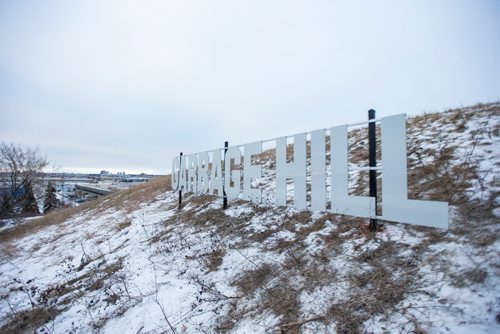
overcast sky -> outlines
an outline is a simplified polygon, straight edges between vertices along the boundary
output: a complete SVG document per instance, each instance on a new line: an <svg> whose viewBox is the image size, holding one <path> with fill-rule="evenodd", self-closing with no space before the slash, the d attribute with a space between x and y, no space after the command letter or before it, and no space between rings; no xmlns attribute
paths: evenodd
<svg viewBox="0 0 500 334"><path fill-rule="evenodd" d="M53 164L69 171L137 171L165 173L170 169L171 159L180 152L193 153L220 147L226 139L232 144L242 144L268 138L364 120L370 107L376 109L378 116L406 113L410 115L428 111L441 111L447 108L500 100L500 1L333 1L209 0L191 1L103 1L43 1L1 0L0 5L0 140L39 148Z"/></svg>

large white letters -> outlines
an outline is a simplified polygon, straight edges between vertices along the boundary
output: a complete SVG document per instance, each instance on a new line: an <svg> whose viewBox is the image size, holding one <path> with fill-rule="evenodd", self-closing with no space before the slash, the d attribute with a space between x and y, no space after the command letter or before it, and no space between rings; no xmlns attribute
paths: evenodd
<svg viewBox="0 0 500 334"><path fill-rule="evenodd" d="M212 167L210 175L209 188L209 194L214 196L214 191L217 190L217 196L222 197L223 195L222 170L221 172L221 157L220 150L215 150L212 154Z"/></svg>
<svg viewBox="0 0 500 334"><path fill-rule="evenodd" d="M180 174L179 176L180 168L180 157L176 157L172 159L172 164L171 183L172 189L177 190L178 190L179 184L179 180Z"/></svg>
<svg viewBox="0 0 500 334"><path fill-rule="evenodd" d="M311 209L314 211L326 211L326 171L325 161L326 151L325 130L318 130L311 133Z"/></svg>
<svg viewBox="0 0 500 334"><path fill-rule="evenodd" d="M331 200L332 210L334 213L351 215L369 218L375 218L375 198L362 196L352 196L348 195L348 155L347 132L347 125L331 128L331 189Z"/></svg>
<svg viewBox="0 0 500 334"><path fill-rule="evenodd" d="M188 156L187 179L187 183L186 192L195 192L196 194L197 184L197 169L198 163L197 156L194 154Z"/></svg>
<svg viewBox="0 0 500 334"><path fill-rule="evenodd" d="M244 165L243 174L244 178L243 185L243 193L246 198L252 201L257 202L261 202L261 195L262 191L259 189L251 187L251 183L252 179L257 180L261 178L262 169L260 164L255 165L251 163L252 161L252 155L260 154L262 150L262 142L255 142L244 146Z"/></svg>
<svg viewBox="0 0 500 334"><path fill-rule="evenodd" d="M185 156L181 156L180 159L180 163L179 182L179 190L186 190L187 179L186 174L186 158Z"/></svg>
<svg viewBox="0 0 500 334"><path fill-rule="evenodd" d="M203 152L198 154L198 171L197 178L198 176L197 185L197 192L201 194L205 194L209 189L208 170L209 161L209 157L208 152Z"/></svg>
<svg viewBox="0 0 500 334"><path fill-rule="evenodd" d="M413 200L407 199L407 167L406 144L406 119L404 114L383 118L381 123L382 141L382 200L383 218L387 220L405 223L435 227L448 228L448 204L444 202Z"/></svg>
<svg viewBox="0 0 500 334"><path fill-rule="evenodd" d="M237 198L240 192L241 188L241 170L231 170L232 161L236 165L241 165L241 152L239 148L234 146L228 148L225 157L225 168L224 172L225 178L225 191L228 199L233 199Z"/></svg>
<svg viewBox="0 0 500 334"><path fill-rule="evenodd" d="M294 182L294 207L301 209L306 209L306 134L299 134L294 136L293 151L293 162L287 163L287 141L286 137L281 137L276 140L276 204L282 206L286 206L287 196L287 179L291 178Z"/></svg>
<svg viewBox="0 0 500 334"><path fill-rule="evenodd" d="M381 217L377 217L375 197L349 195L348 132L348 125L332 127L330 131L330 199L326 193L327 178L326 169L327 146L326 141L326 130L311 131L310 139L310 173L307 168L306 133L293 136L293 145L287 146L287 137L276 138L276 205L286 206L288 190L287 181L293 179L293 206L299 209L305 209L309 206L313 211L330 211L336 213L368 218L377 218L404 223L444 228L448 228L448 204L444 202L413 200L407 199L406 118L404 114L381 118L381 171L382 185ZM229 147L225 153L223 167L220 148L209 153L204 152L193 155L177 157L172 160L172 189L203 194L208 193L222 197L225 190L228 199L236 199L243 190L243 198L256 202L262 202L262 190L251 185L262 178L262 164L252 164L252 156L261 154L263 149L262 142L254 142L243 146L244 156L238 146ZM310 176L310 203L308 203L306 178ZM287 153L288 149L293 149L293 160L287 163Z"/></svg>

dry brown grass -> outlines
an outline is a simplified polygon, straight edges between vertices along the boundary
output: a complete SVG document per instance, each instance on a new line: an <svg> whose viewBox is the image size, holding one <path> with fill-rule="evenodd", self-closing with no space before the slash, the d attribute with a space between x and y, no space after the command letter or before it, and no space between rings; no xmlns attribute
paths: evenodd
<svg viewBox="0 0 500 334"><path fill-rule="evenodd" d="M450 274L451 279L451 283L454 287L461 288L467 287L473 284L480 284L484 282L488 275L487 271L477 268L463 271L458 273L454 273Z"/></svg>
<svg viewBox="0 0 500 334"><path fill-rule="evenodd" d="M274 269L269 263L265 263L260 266L254 269L249 270L242 273L232 284L232 285L236 287L245 295L249 295L256 292L256 290L260 288L265 286L269 280L273 277L274 273Z"/></svg>
<svg viewBox="0 0 500 334"><path fill-rule="evenodd" d="M27 287L32 295L32 308L18 312L12 312L7 319L7 323L0 328L0 333L28 333L36 330L43 326L45 332L50 333L50 323L55 317L66 309L71 303L80 298L88 291L96 291L105 288L106 283L123 268L123 259L119 258L117 261L109 264L102 260L87 272L61 283L45 288L42 292L34 281ZM95 261L100 260L97 258L92 260Z"/></svg>
<svg viewBox="0 0 500 334"><path fill-rule="evenodd" d="M451 205L461 205L468 201L466 190L471 186L471 181L478 178L477 171L477 166L469 161L465 161L461 163L453 165L452 164L456 147L444 147L439 150L434 150L426 152L418 152L418 147L412 147L413 153L433 158L432 161L425 163L412 162L408 177L409 183L409 198L420 198L424 197L428 199L446 201Z"/></svg>
<svg viewBox="0 0 500 334"><path fill-rule="evenodd" d="M262 296L261 303L262 307L271 311L275 314L280 316L280 321L278 325L281 326L292 323L297 322L300 314L300 300L299 302L300 289L297 289L291 280L291 278L283 277L281 281L278 283L265 290L265 292ZM288 334L293 329L289 328L287 331Z"/></svg>
<svg viewBox="0 0 500 334"><path fill-rule="evenodd" d="M29 310L24 311L15 313L11 315L8 322L0 328L0 333L8 334L31 333L35 331L40 327L47 324L53 320L62 311L53 306L47 306L45 307L36 307ZM50 332L47 327L47 332L51 333Z"/></svg>
<svg viewBox="0 0 500 334"><path fill-rule="evenodd" d="M130 217L126 217L124 220L116 225L115 224L115 228L114 228L116 232L119 232L128 227L132 224L132 218Z"/></svg>
<svg viewBox="0 0 500 334"><path fill-rule="evenodd" d="M269 163L269 167L273 169L276 165L276 149L270 149L265 151L258 155L257 154L253 160L252 158L252 163L260 164L264 165L265 163Z"/></svg>
<svg viewBox="0 0 500 334"><path fill-rule="evenodd" d="M291 215L286 215L284 221L282 225L282 227L291 231L295 231L297 229L297 225L303 225L308 223L311 217L311 211L305 210L301 211Z"/></svg>
<svg viewBox="0 0 500 334"><path fill-rule="evenodd" d="M470 121L476 120L480 117L487 118L500 112L499 104L488 104L450 110L443 113L427 114L411 118L408 123L409 140L408 145L408 186L410 198L435 200L444 201L458 208L458 215L448 230L454 234L462 236L474 245L481 246L487 246L498 240L499 236L492 234L488 226L494 224L495 219L493 212L499 192L491 192L489 199L480 201L468 199L473 182L479 183L483 192L489 185L484 184L479 169L479 159L473 155L475 146L490 144L493 136L498 136L495 132L495 127L478 127L468 133L465 139L473 144L468 147L464 148L450 142L447 138L448 133L452 132L459 133L466 130ZM432 126L435 121L442 125L436 132L432 138L418 138L419 133ZM426 143L434 144L433 149L423 149ZM460 148L462 153L458 154Z"/></svg>
<svg viewBox="0 0 500 334"><path fill-rule="evenodd" d="M396 305L410 293L416 278L414 274L419 260L400 256L409 246L393 242L379 242L378 248L367 251L362 251L360 240L374 240L374 235L364 228L363 220L327 214L299 230L296 240L281 243L278 249L271 250L285 255L284 260L276 263L263 263L252 269L244 271L231 284L238 289L238 298L255 301L246 307L237 307L238 303L233 303L227 316L220 319L220 330L231 330L235 324L228 319L236 320L269 312L279 317L278 332L287 333L299 333L303 325L312 321L328 324L335 321L339 333L355 333L361 330L361 324L375 314L382 314ZM311 293L323 286L330 286L340 280L346 280L338 275L346 276L346 272L335 272L330 265L332 256L341 251L343 243L354 239L358 240L353 260L363 264L355 267L366 269L352 271L347 276L349 287L349 298L341 302L333 301L331 305L325 305L325 312L303 320L300 315L300 295L305 292ZM303 240L311 233L321 230L328 219L337 227L332 233L318 235L323 241L320 255L312 255L304 247ZM299 213L294 219L301 217L302 222L309 222L307 216ZM426 247L414 249L416 259L420 258L417 253L425 251Z"/></svg>
<svg viewBox="0 0 500 334"><path fill-rule="evenodd" d="M366 265L370 268L350 275L350 291L349 298L342 302L331 305L324 318L335 320L338 333L361 333L362 323L374 315L381 314L391 309L402 300L410 290L413 283L416 279L414 274L418 262L401 258L398 254L408 246L391 242L383 242L377 249L366 251L358 255L355 260Z"/></svg>
<svg viewBox="0 0 500 334"><path fill-rule="evenodd" d="M136 209L143 203L151 203L162 193L171 189L170 179L170 175L152 179L148 182L133 187L129 189L120 191L85 203L77 207L63 208L53 211L44 216L14 226L14 227L0 231L0 244L4 244L23 237L37 232L48 227L61 224L77 215L86 213L93 209L97 212L102 212L109 209L125 209L130 212Z"/></svg>
<svg viewBox="0 0 500 334"><path fill-rule="evenodd" d="M175 213L172 217L165 221L164 225L169 226L173 224L183 223L187 223L192 226L195 226L201 230L210 229L215 228L218 236L222 238L229 236L245 236L244 228L246 227L254 215L254 213L244 213L237 217L227 216L222 208L215 208L207 209L214 197L212 196L196 196L192 195L186 202L186 208L189 203L196 203L196 206L192 206L188 209L184 208ZM155 235L155 239L159 238Z"/></svg>
<svg viewBox="0 0 500 334"><path fill-rule="evenodd" d="M4 243L12 241L12 240L21 238L29 234L35 233L47 227L60 224L73 217L88 210L93 207L93 202L87 202L77 207L65 208L59 209L51 212L46 215L36 219L30 220L0 232L0 243Z"/></svg>
<svg viewBox="0 0 500 334"><path fill-rule="evenodd" d="M222 263L225 253L225 249L221 248L217 248L208 254L208 257L206 267L207 267L209 271L217 271Z"/></svg>
<svg viewBox="0 0 500 334"><path fill-rule="evenodd" d="M0 261L4 261L11 258L17 254L17 249L15 245L14 246L12 242L0 242Z"/></svg>
<svg viewBox="0 0 500 334"><path fill-rule="evenodd" d="M99 198L95 201L95 209L101 212L103 212L109 209L118 208L126 210L126 212L131 212L137 209L142 205L154 202L158 196L167 191L171 190L171 176L168 175L151 179L149 182L143 183L125 190L122 190L107 196Z"/></svg>

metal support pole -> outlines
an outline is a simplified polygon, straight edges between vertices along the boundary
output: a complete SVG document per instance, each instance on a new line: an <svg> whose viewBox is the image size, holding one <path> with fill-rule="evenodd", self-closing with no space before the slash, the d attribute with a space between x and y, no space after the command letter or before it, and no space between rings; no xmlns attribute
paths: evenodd
<svg viewBox="0 0 500 334"><path fill-rule="evenodd" d="M226 159L226 153L228 149L228 141L225 141L224 148L224 169L223 188L223 209L226 210L227 208L227 196L225 190L225 178L227 174L225 173L229 172L225 170L226 163L225 165Z"/></svg>
<svg viewBox="0 0 500 334"><path fill-rule="evenodd" d="M180 176L182 172L180 168L179 170L179 174L177 179L179 180L179 194L178 205L178 209L180 210L182 206L182 185L180 183ZM180 161L179 166L182 166L182 158L183 154L184 153L180 152Z"/></svg>
<svg viewBox="0 0 500 334"><path fill-rule="evenodd" d="M376 167L376 126L375 122L370 122L368 126L369 156L369 167ZM375 213L377 213L377 171L373 169L369 171L369 191L370 197L375 197ZM378 223L377 219L370 219L370 231L377 231L378 227ZM369 120L375 120L375 110L371 109L368 112L368 116Z"/></svg>

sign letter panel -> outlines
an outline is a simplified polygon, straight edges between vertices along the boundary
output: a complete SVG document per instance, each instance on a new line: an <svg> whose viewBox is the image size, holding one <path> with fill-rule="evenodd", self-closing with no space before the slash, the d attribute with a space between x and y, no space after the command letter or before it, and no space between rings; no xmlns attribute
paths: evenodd
<svg viewBox="0 0 500 334"><path fill-rule="evenodd" d="M244 147L244 154L243 189L243 193L246 198L254 202L261 202L261 195L262 191L261 189L253 188L251 186L251 180L259 180L262 176L262 169L260 164L254 165L252 163L252 155L260 154L262 150L262 146L261 142L257 142L253 143L247 144Z"/></svg>
<svg viewBox="0 0 500 334"><path fill-rule="evenodd" d="M407 167L406 144L406 116L403 114L383 118L381 124L382 146L382 200L383 218L387 220L401 222L410 224L444 228L448 228L448 204L443 202L416 200L409 200L407 197Z"/></svg>
<svg viewBox="0 0 500 334"><path fill-rule="evenodd" d="M231 170L232 161L234 161L234 165L241 165L241 152L239 148L234 146L228 148L225 159L225 180L224 189L226 193L228 199L233 199L237 198L241 190L241 170ZM233 183L233 185L230 184Z"/></svg>
<svg viewBox="0 0 500 334"><path fill-rule="evenodd" d="M209 187L208 173L209 157L208 152L203 152L198 154L198 169L197 192L203 194L204 194L208 191Z"/></svg>
<svg viewBox="0 0 500 334"><path fill-rule="evenodd" d="M223 196L222 170L221 172L221 157L220 150L214 150L212 157L212 166L210 179L209 190L209 195L214 195L214 192L216 189L218 198Z"/></svg>
<svg viewBox="0 0 500 334"><path fill-rule="evenodd" d="M375 198L363 196L352 196L348 195L348 154L347 131L347 125L331 128L331 185L332 189L331 194L331 206L334 213L350 215L369 218L375 218Z"/></svg>
<svg viewBox="0 0 500 334"><path fill-rule="evenodd" d="M177 190L179 186L179 180L180 174L179 176L180 170L180 157L174 157L172 161L171 183L172 189Z"/></svg>
<svg viewBox="0 0 500 334"><path fill-rule="evenodd" d="M311 209L315 211L326 211L326 170L325 161L326 151L325 130L318 130L311 133Z"/></svg>
<svg viewBox="0 0 500 334"><path fill-rule="evenodd" d="M294 207L300 209L306 209L306 134L299 134L294 136L293 151L293 162L287 163L287 142L286 137L281 137L276 140L276 204L282 206L286 206L287 194L287 178L293 179L294 183Z"/></svg>

